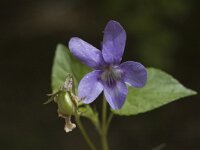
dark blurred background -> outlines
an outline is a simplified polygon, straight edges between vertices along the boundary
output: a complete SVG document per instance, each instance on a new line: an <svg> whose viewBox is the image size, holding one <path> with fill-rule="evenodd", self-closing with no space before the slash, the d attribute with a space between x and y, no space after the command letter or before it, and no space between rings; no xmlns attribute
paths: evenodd
<svg viewBox="0 0 200 150"><path fill-rule="evenodd" d="M102 37L102 32L107 22L111 19L113 19L121 23L126 30L127 34L127 42L124 60L133 60L141 62L146 66L151 66L162 69L174 76L186 86L199 91L200 87L200 60L200 37L200 0L104 0L100 1L90 0L0 0L0 65L1 69L0 78L0 150L65 150L88 150L78 129L68 134L63 131L64 121L57 117L56 109L56 105L52 104L46 105L41 104L47 99L46 94L51 92L50 84L51 68L55 50L57 43L62 43L67 45L69 38L73 36L78 36L99 48ZM109 137L111 150L150 150L159 145L165 145L164 150L200 150L200 106L199 95L191 97L185 98L150 112L131 117L115 117L111 126ZM98 141L98 137L95 133L94 129L87 120L84 123L89 131L94 140Z"/></svg>

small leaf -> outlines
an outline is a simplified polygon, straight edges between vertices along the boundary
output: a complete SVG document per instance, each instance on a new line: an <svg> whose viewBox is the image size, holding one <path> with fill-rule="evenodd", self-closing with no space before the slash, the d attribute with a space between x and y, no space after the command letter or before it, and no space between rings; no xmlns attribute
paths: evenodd
<svg viewBox="0 0 200 150"><path fill-rule="evenodd" d="M170 75L160 70L153 68L149 68L148 71L148 80L146 85L142 88L137 88L129 87L129 91L127 96L126 101L122 109L114 111L113 109L113 112L118 115L135 115L137 114L146 112L162 106L173 101L187 96L194 95L196 94L196 92L190 89L186 88Z"/></svg>
<svg viewBox="0 0 200 150"><path fill-rule="evenodd" d="M98 131L100 129L100 125L98 115L98 113L92 109L89 105L84 105L79 108L79 112L81 113L81 116L88 118L95 126L97 129Z"/></svg>
<svg viewBox="0 0 200 150"><path fill-rule="evenodd" d="M75 80L75 88L77 92L78 83L84 75L90 71L90 69L85 65L84 65L74 57L72 55L68 49L64 45L60 44L58 44L56 48L56 51L53 64L52 71L52 78L51 76L52 84L51 83L53 92L56 92L62 85L63 87L66 78L69 73L74 75Z"/></svg>

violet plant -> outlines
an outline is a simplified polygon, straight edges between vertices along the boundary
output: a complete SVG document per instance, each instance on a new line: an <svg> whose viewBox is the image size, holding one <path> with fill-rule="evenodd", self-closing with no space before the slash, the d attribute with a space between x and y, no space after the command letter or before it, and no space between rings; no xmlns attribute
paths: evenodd
<svg viewBox="0 0 200 150"><path fill-rule="evenodd" d="M107 137L110 124L114 115L127 116L135 115L149 111L171 102L180 98L196 94L195 91L186 88L170 75L158 69L152 68L145 68L140 62L129 61L121 63L122 57L124 52L126 40L126 33L122 26L118 22L111 20L107 24L104 30L104 33L101 51L78 37L71 38L68 45L69 49L60 43L57 47L52 70L52 89L53 93L47 103L53 100L57 103L59 116L65 119L65 131L68 132L72 131L77 125L79 128L86 142L91 150L96 150L98 149L88 135L80 119L82 117L88 118L95 127L101 139L102 150L109 150L109 146ZM99 117L99 112L91 106L89 104L96 100L103 91L101 119ZM75 117L76 123L71 123L71 117ZM106 103L108 102L111 108L109 110Z"/></svg>

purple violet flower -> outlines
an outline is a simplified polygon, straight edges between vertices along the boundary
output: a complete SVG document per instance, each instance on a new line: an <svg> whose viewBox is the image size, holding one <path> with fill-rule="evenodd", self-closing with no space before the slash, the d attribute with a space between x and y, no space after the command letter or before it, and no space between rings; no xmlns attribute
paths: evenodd
<svg viewBox="0 0 200 150"><path fill-rule="evenodd" d="M122 26L117 22L112 20L107 23L104 31L104 35L102 45L102 52L88 43L79 38L75 37L71 38L69 42L69 48L72 54L80 60L80 61L95 70L87 74L86 74L80 82L78 88L78 96L83 99L83 102L88 104L94 101L100 94L103 90L106 99L110 106L114 109L120 109L123 105L125 101L127 93L128 93L128 89L126 84L139 88L144 86L146 82L147 78L147 73L145 67L141 64L137 62L132 61L128 61L120 64L124 51L126 39L126 33Z"/></svg>

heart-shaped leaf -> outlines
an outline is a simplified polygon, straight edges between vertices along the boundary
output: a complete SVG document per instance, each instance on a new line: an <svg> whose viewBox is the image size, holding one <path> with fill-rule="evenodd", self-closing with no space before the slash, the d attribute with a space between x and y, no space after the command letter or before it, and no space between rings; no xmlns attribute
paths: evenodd
<svg viewBox="0 0 200 150"><path fill-rule="evenodd" d="M129 87L128 95L127 96L126 101L122 109L114 111L113 109L113 112L118 115L135 115L137 114L146 112L162 106L166 104L184 97L196 94L196 92L190 89L186 88L170 75L158 69L152 68L148 68L148 80L146 85L142 88L137 88Z"/></svg>

